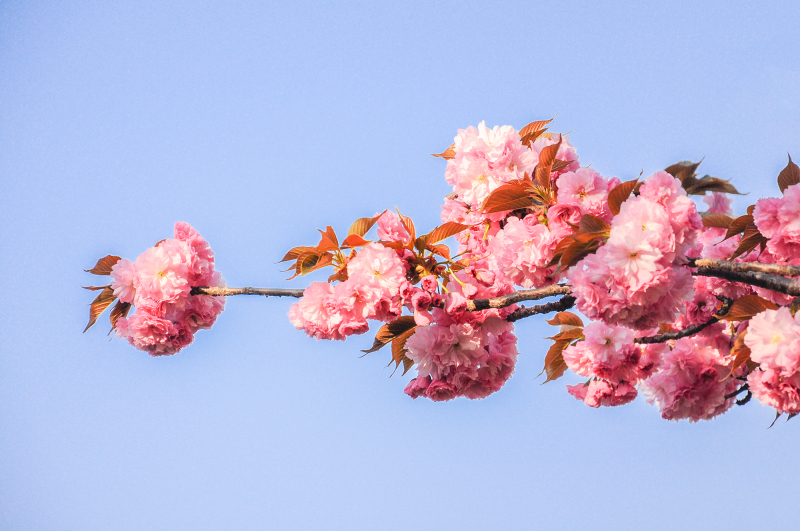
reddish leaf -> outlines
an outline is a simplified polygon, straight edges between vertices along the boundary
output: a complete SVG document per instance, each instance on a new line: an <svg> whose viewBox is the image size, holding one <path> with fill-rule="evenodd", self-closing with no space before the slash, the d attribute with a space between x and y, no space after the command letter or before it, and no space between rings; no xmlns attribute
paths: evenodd
<svg viewBox="0 0 800 531"><path fill-rule="evenodd" d="M720 319L731 321L741 321L748 320L759 313L768 309L777 310L778 306L771 302L761 297L751 294L739 298L734 301L729 310L724 316L719 316Z"/></svg>
<svg viewBox="0 0 800 531"><path fill-rule="evenodd" d="M367 245L371 241L365 239L357 234L349 234L341 244L341 248L349 248Z"/></svg>
<svg viewBox="0 0 800 531"><path fill-rule="evenodd" d="M339 249L338 239L334 231L331 226L327 226L325 231L320 231L321 235L321 239L316 249L321 252L330 251L335 251Z"/></svg>
<svg viewBox="0 0 800 531"><path fill-rule="evenodd" d="M406 354L407 353L406 342L415 332L415 327L402 333L392 340L392 357L397 369L401 363L404 365L404 369L403 376L413 365L413 361L408 358Z"/></svg>
<svg viewBox="0 0 800 531"><path fill-rule="evenodd" d="M119 318L127 316L132 306L130 303L125 303L118 300L112 309L110 313L110 322L112 326L112 331L116 329L116 324Z"/></svg>
<svg viewBox="0 0 800 531"><path fill-rule="evenodd" d="M480 210L485 213L495 213L525 208L535 205L527 187L514 184L506 184L494 190L485 200Z"/></svg>
<svg viewBox="0 0 800 531"><path fill-rule="evenodd" d="M710 213L702 216L703 226L710 228L717 228L728 229L734 220L735 219L725 214L715 213Z"/></svg>
<svg viewBox="0 0 800 531"><path fill-rule="evenodd" d="M355 234L363 237L372 227L378 220L383 213L383 212L374 217L368 218L361 218L355 221L351 226L348 232L348 236L352 234Z"/></svg>
<svg viewBox="0 0 800 531"><path fill-rule="evenodd" d="M558 142L542 149L539 156L539 161L534 171L534 181L546 188L550 188L550 175L554 161L556 160L556 155L563 139L559 136Z"/></svg>
<svg viewBox="0 0 800 531"><path fill-rule="evenodd" d="M283 262L291 260L297 260L301 256L307 254L316 252L316 248L307 246L302 246L293 248L289 251L286 254L280 262Z"/></svg>
<svg viewBox="0 0 800 531"><path fill-rule="evenodd" d="M530 148L531 144L540 136L544 134L546 130L546 126L554 120L552 119L548 120L531 122L519 131L520 137L522 144Z"/></svg>
<svg viewBox="0 0 800 531"><path fill-rule="evenodd" d="M684 188L688 195L705 195L706 192L720 192L741 195L735 187L726 180L706 175L699 180L695 179L691 184L684 183Z"/></svg>
<svg viewBox="0 0 800 531"><path fill-rule="evenodd" d="M403 225L410 237L410 242L414 242L416 239L416 235L415 226L412 219L409 217L405 216L400 213L399 209L396 208L397 213Z"/></svg>
<svg viewBox="0 0 800 531"><path fill-rule="evenodd" d="M416 324L413 316L402 316L397 319L389 323L382 326L377 333L372 347L367 350L361 352L368 353L375 352L403 333L414 328Z"/></svg>
<svg viewBox="0 0 800 531"><path fill-rule="evenodd" d="M558 159L555 160L551 169L552 172L558 172L563 170L575 161L569 160L562 160Z"/></svg>
<svg viewBox="0 0 800 531"><path fill-rule="evenodd" d="M579 316L571 312L566 311L557 313L552 319L545 321L551 325L562 325L580 327L584 326L582 321Z"/></svg>
<svg viewBox="0 0 800 531"><path fill-rule="evenodd" d="M583 329L579 327L571 327L560 332L554 336L545 339L551 339L557 341L567 340L570 341L577 339L584 339Z"/></svg>
<svg viewBox="0 0 800 531"><path fill-rule="evenodd" d="M100 291L110 286L108 285L104 286L82 286L83 289L86 289L92 291Z"/></svg>
<svg viewBox="0 0 800 531"><path fill-rule="evenodd" d="M754 232L746 230L736 250L730 259L733 260L750 252L760 245L763 251L768 241L756 228ZM756 227L753 223L752 227Z"/></svg>
<svg viewBox="0 0 800 531"><path fill-rule="evenodd" d="M407 247L407 244L401 241L386 241L380 240L379 243L385 247L397 250L398 249L402 249Z"/></svg>
<svg viewBox="0 0 800 531"><path fill-rule="evenodd" d="M747 227L747 226L753 222L753 215L745 215L737 218L733 220L729 226L725 237L723 241L743 232Z"/></svg>
<svg viewBox="0 0 800 531"><path fill-rule="evenodd" d="M428 244L435 244L449 237L457 234L471 227L472 226L455 222L448 222L438 227L429 233Z"/></svg>
<svg viewBox="0 0 800 531"><path fill-rule="evenodd" d="M638 183L638 179L624 182L616 186L610 191L608 196L609 208L614 215L618 215L620 211L621 205L624 201L628 199L631 194Z"/></svg>
<svg viewBox="0 0 800 531"><path fill-rule="evenodd" d="M547 377L544 383L557 379L563 375L567 367L562 354L563 350L569 346L570 342L568 339L554 342L545 357L545 364L542 372L547 374Z"/></svg>
<svg viewBox="0 0 800 531"><path fill-rule="evenodd" d="M97 275L110 275L112 267L121 259L119 256L109 255L100 259L92 269L84 271Z"/></svg>
<svg viewBox="0 0 800 531"><path fill-rule="evenodd" d="M575 238L575 241L566 249L561 257L560 264L560 269L563 271L576 264L585 257L598 249L603 238L602 235L581 235L584 236L593 236L590 238Z"/></svg>
<svg viewBox="0 0 800 531"><path fill-rule="evenodd" d="M443 257L447 260L450 260L450 250L448 246L444 244L437 245L433 245L429 243L426 248L432 252L439 255Z"/></svg>
<svg viewBox="0 0 800 531"><path fill-rule="evenodd" d="M596 216L589 214L585 214L580 218L579 227L582 232L589 233L608 234L611 227L607 222Z"/></svg>
<svg viewBox="0 0 800 531"><path fill-rule="evenodd" d="M436 157L440 157L447 160L453 159L455 155L455 144L450 145L445 151L439 154L432 154L432 156Z"/></svg>
<svg viewBox="0 0 800 531"><path fill-rule="evenodd" d="M521 138L525 137L525 136L538 131L543 131L547 125L551 123L555 119L546 120L534 121L528 124L519 130L519 134Z"/></svg>
<svg viewBox="0 0 800 531"><path fill-rule="evenodd" d="M730 372L728 374L724 379L730 378L738 368L749 361L750 361L751 351L744 343L744 338L747 332L746 328L736 338L730 354L732 361Z"/></svg>
<svg viewBox="0 0 800 531"><path fill-rule="evenodd" d="M800 183L800 169L792 160L789 154L789 161L787 165L780 173L777 180L781 192L785 192L787 187Z"/></svg>
<svg viewBox="0 0 800 531"><path fill-rule="evenodd" d="M698 168L702 161L695 163L688 161L683 161L672 165L664 170L669 173L674 177L680 180L684 188L695 181L694 177L697 168Z"/></svg>
<svg viewBox="0 0 800 531"><path fill-rule="evenodd" d="M84 333L94 324L101 313L113 303L116 298L113 293L113 289L109 286L107 287L94 299L90 305L90 319L84 331Z"/></svg>

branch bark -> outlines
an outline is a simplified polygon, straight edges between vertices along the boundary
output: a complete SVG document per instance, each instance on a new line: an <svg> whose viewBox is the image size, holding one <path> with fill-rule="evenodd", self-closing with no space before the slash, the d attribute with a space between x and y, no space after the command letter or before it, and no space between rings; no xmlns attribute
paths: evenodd
<svg viewBox="0 0 800 531"><path fill-rule="evenodd" d="M513 322L532 315L564 311L574 306L576 298L568 294L557 301L530 307L522 307L516 310L506 318L508 322Z"/></svg>
<svg viewBox="0 0 800 531"><path fill-rule="evenodd" d="M800 287L795 280L772 274L755 271L742 271L734 268L728 269L720 269L715 266L713 267L698 267L694 275L720 278L734 282L738 282L794 296L800 296ZM734 264L738 266L739 262Z"/></svg>
<svg viewBox="0 0 800 531"><path fill-rule="evenodd" d="M191 292L192 296L201 294L215 296L250 295L254 295L284 297L292 297L299 298L303 296L304 289L257 288L251 287L234 288L226 287L194 287Z"/></svg>
<svg viewBox="0 0 800 531"><path fill-rule="evenodd" d="M788 265L766 264L751 262L731 262L723 260L722 259L696 259L690 260L689 265L695 267L700 267L712 270L734 272L759 272L789 277L796 277L800 276L800 267Z"/></svg>
<svg viewBox="0 0 800 531"><path fill-rule="evenodd" d="M569 287L564 285L553 285L542 288L527 290L520 290L508 295L487 299L476 299L467 301L467 309L470 311L476 311L494 308L499 308L506 307L519 302L531 300L538 300L552 296L561 295L569 295L571 292Z"/></svg>

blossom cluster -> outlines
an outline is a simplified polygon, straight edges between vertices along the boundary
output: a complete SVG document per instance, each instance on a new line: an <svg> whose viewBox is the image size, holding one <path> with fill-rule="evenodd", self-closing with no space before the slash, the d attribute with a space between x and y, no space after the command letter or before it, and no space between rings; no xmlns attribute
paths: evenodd
<svg viewBox="0 0 800 531"><path fill-rule="evenodd" d="M120 258L111 269L112 289L119 301L135 307L135 313L128 317L120 317L116 322L115 327L118 337L127 339L131 345L154 356L174 354L191 343L197 330L210 329L225 306L225 298L206 295L191 295L193 287L223 287L225 282L214 268L214 254L205 239L187 223L176 222L174 232L174 238L164 240L139 255L135 261Z"/></svg>
<svg viewBox="0 0 800 531"><path fill-rule="evenodd" d="M753 317L750 321L744 341L751 352L751 360L759 364L760 369L752 371L747 377L750 390L758 401L773 407L780 413L800 414L800 315L793 316L788 307L782 307L776 310L766 310Z"/></svg>

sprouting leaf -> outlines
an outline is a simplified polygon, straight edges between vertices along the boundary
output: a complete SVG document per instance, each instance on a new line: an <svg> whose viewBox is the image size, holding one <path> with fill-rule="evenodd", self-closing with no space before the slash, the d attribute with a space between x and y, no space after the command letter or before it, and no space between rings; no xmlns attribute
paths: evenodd
<svg viewBox="0 0 800 531"><path fill-rule="evenodd" d="M355 234L362 237L371 229L385 211L373 217L367 218L361 218L355 221L351 226L348 232L348 236L352 234Z"/></svg>
<svg viewBox="0 0 800 531"><path fill-rule="evenodd" d="M717 228L728 229L734 220L731 216L719 213L710 213L702 216L703 225L708 228Z"/></svg>
<svg viewBox="0 0 800 531"><path fill-rule="evenodd" d="M782 193L790 186L800 183L800 168L792 160L789 154L789 161L786 167L780 172L777 182Z"/></svg>
<svg viewBox="0 0 800 531"><path fill-rule="evenodd" d="M112 309L110 313L110 322L112 327L112 331L116 330L116 324L119 318L127 316L132 306L130 303L123 302L118 300Z"/></svg>
<svg viewBox="0 0 800 531"><path fill-rule="evenodd" d="M402 316L397 319L389 323L382 326L377 333L372 347L367 350L361 352L368 353L375 352L403 333L414 328L416 324L413 316Z"/></svg>
<svg viewBox="0 0 800 531"><path fill-rule="evenodd" d="M436 157L440 157L446 160L449 160L454 158L456 153L455 150L455 144L452 144L443 152L439 154L432 154L432 156Z"/></svg>
<svg viewBox="0 0 800 531"><path fill-rule="evenodd" d="M569 346L571 340L562 340L554 342L545 357L545 364L542 372L547 374L547 377L544 383L557 379L563 375L567 368L567 366L563 358L563 350Z"/></svg>
<svg viewBox="0 0 800 531"><path fill-rule="evenodd" d="M107 285L105 286L82 286L83 289L86 289L92 291L100 291L110 286Z"/></svg>
<svg viewBox="0 0 800 531"><path fill-rule="evenodd" d="M550 184L550 175L554 161L556 160L556 155L563 139L559 136L559 139L557 143L543 148L539 155L539 161L534 170L534 182L537 182L541 187L549 188Z"/></svg>
<svg viewBox="0 0 800 531"><path fill-rule="evenodd" d="M525 186L514 184L506 184L494 190L484 201L480 211L487 213L494 213L526 208L533 206L534 202L529 193L529 189Z"/></svg>
<svg viewBox="0 0 800 531"><path fill-rule="evenodd" d="M116 298L114 295L113 290L109 285L94 299L90 305L90 319L84 331L84 333L94 324L101 313L113 303Z"/></svg>
<svg viewBox="0 0 800 531"><path fill-rule="evenodd" d="M97 275L110 275L112 267L121 259L119 256L109 255L100 259L92 269L84 271Z"/></svg>
<svg viewBox="0 0 800 531"><path fill-rule="evenodd" d="M321 252L330 251L335 251L339 249L338 239L332 227L327 225L325 232L320 230L321 235L321 239L316 249Z"/></svg>
<svg viewBox="0 0 800 531"><path fill-rule="evenodd" d="M583 322L577 314L567 311L557 313L552 319L546 321L548 324L556 326L558 325L562 325L580 327L584 327Z"/></svg>
<svg viewBox="0 0 800 531"><path fill-rule="evenodd" d="M363 246L369 244L371 240L366 240L362 237L357 234L349 234L341 244L341 248L349 248Z"/></svg>
<svg viewBox="0 0 800 531"><path fill-rule="evenodd" d="M610 225L599 217L589 214L583 214L579 223L579 227L582 232L589 233L597 233L608 234L610 230Z"/></svg>
<svg viewBox="0 0 800 531"><path fill-rule="evenodd" d="M435 244L451 236L453 236L471 227L472 226L455 222L447 222L431 231L428 236L428 245Z"/></svg>
<svg viewBox="0 0 800 531"><path fill-rule="evenodd" d="M747 320L767 309L774 310L778 309L777 305L763 298L756 295L750 294L739 298L734 301L727 313L719 318L730 321L742 321Z"/></svg>
<svg viewBox="0 0 800 531"><path fill-rule="evenodd" d="M624 182L616 186L610 191L608 196L609 208L614 215L618 215L620 211L621 205L631 194L638 183L638 179Z"/></svg>

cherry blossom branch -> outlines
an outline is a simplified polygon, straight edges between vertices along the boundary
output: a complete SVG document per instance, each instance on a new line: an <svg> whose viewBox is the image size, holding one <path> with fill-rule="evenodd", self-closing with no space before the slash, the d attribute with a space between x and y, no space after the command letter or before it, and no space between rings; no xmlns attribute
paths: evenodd
<svg viewBox="0 0 800 531"><path fill-rule="evenodd" d="M499 308L506 307L519 302L531 300L538 300L549 297L559 295L569 295L571 292L569 287L564 285L553 285L546 287L537 289L525 290L520 290L508 295L487 299L476 299L467 301L467 310L472 311L476 311L494 308Z"/></svg>
<svg viewBox="0 0 800 531"><path fill-rule="evenodd" d="M249 287L236 288L224 287L194 287L191 292L192 296L202 294L214 296L251 295L271 296L282 297L292 297L299 298L303 296L304 289L259 288Z"/></svg>
<svg viewBox="0 0 800 531"><path fill-rule="evenodd" d="M696 334L708 327L720 321L719 317L713 317L704 323L693 325L679 331L660 334L653 336L639 337L634 339L634 343L643 344L648 344L663 343L671 340L675 340ZM728 313L733 302L734 301L726 297L717 315L722 316Z"/></svg>
<svg viewBox="0 0 800 531"><path fill-rule="evenodd" d="M576 298L568 294L557 301L530 307L522 307L516 310L506 318L508 322L513 322L532 315L564 311L574 306Z"/></svg>
<svg viewBox="0 0 800 531"><path fill-rule="evenodd" d="M711 270L734 272L758 272L789 277L796 277L800 276L800 267L788 265L771 264L767 264L751 262L731 262L723 260L722 259L694 259L690 260L689 265L695 267L700 267Z"/></svg>

